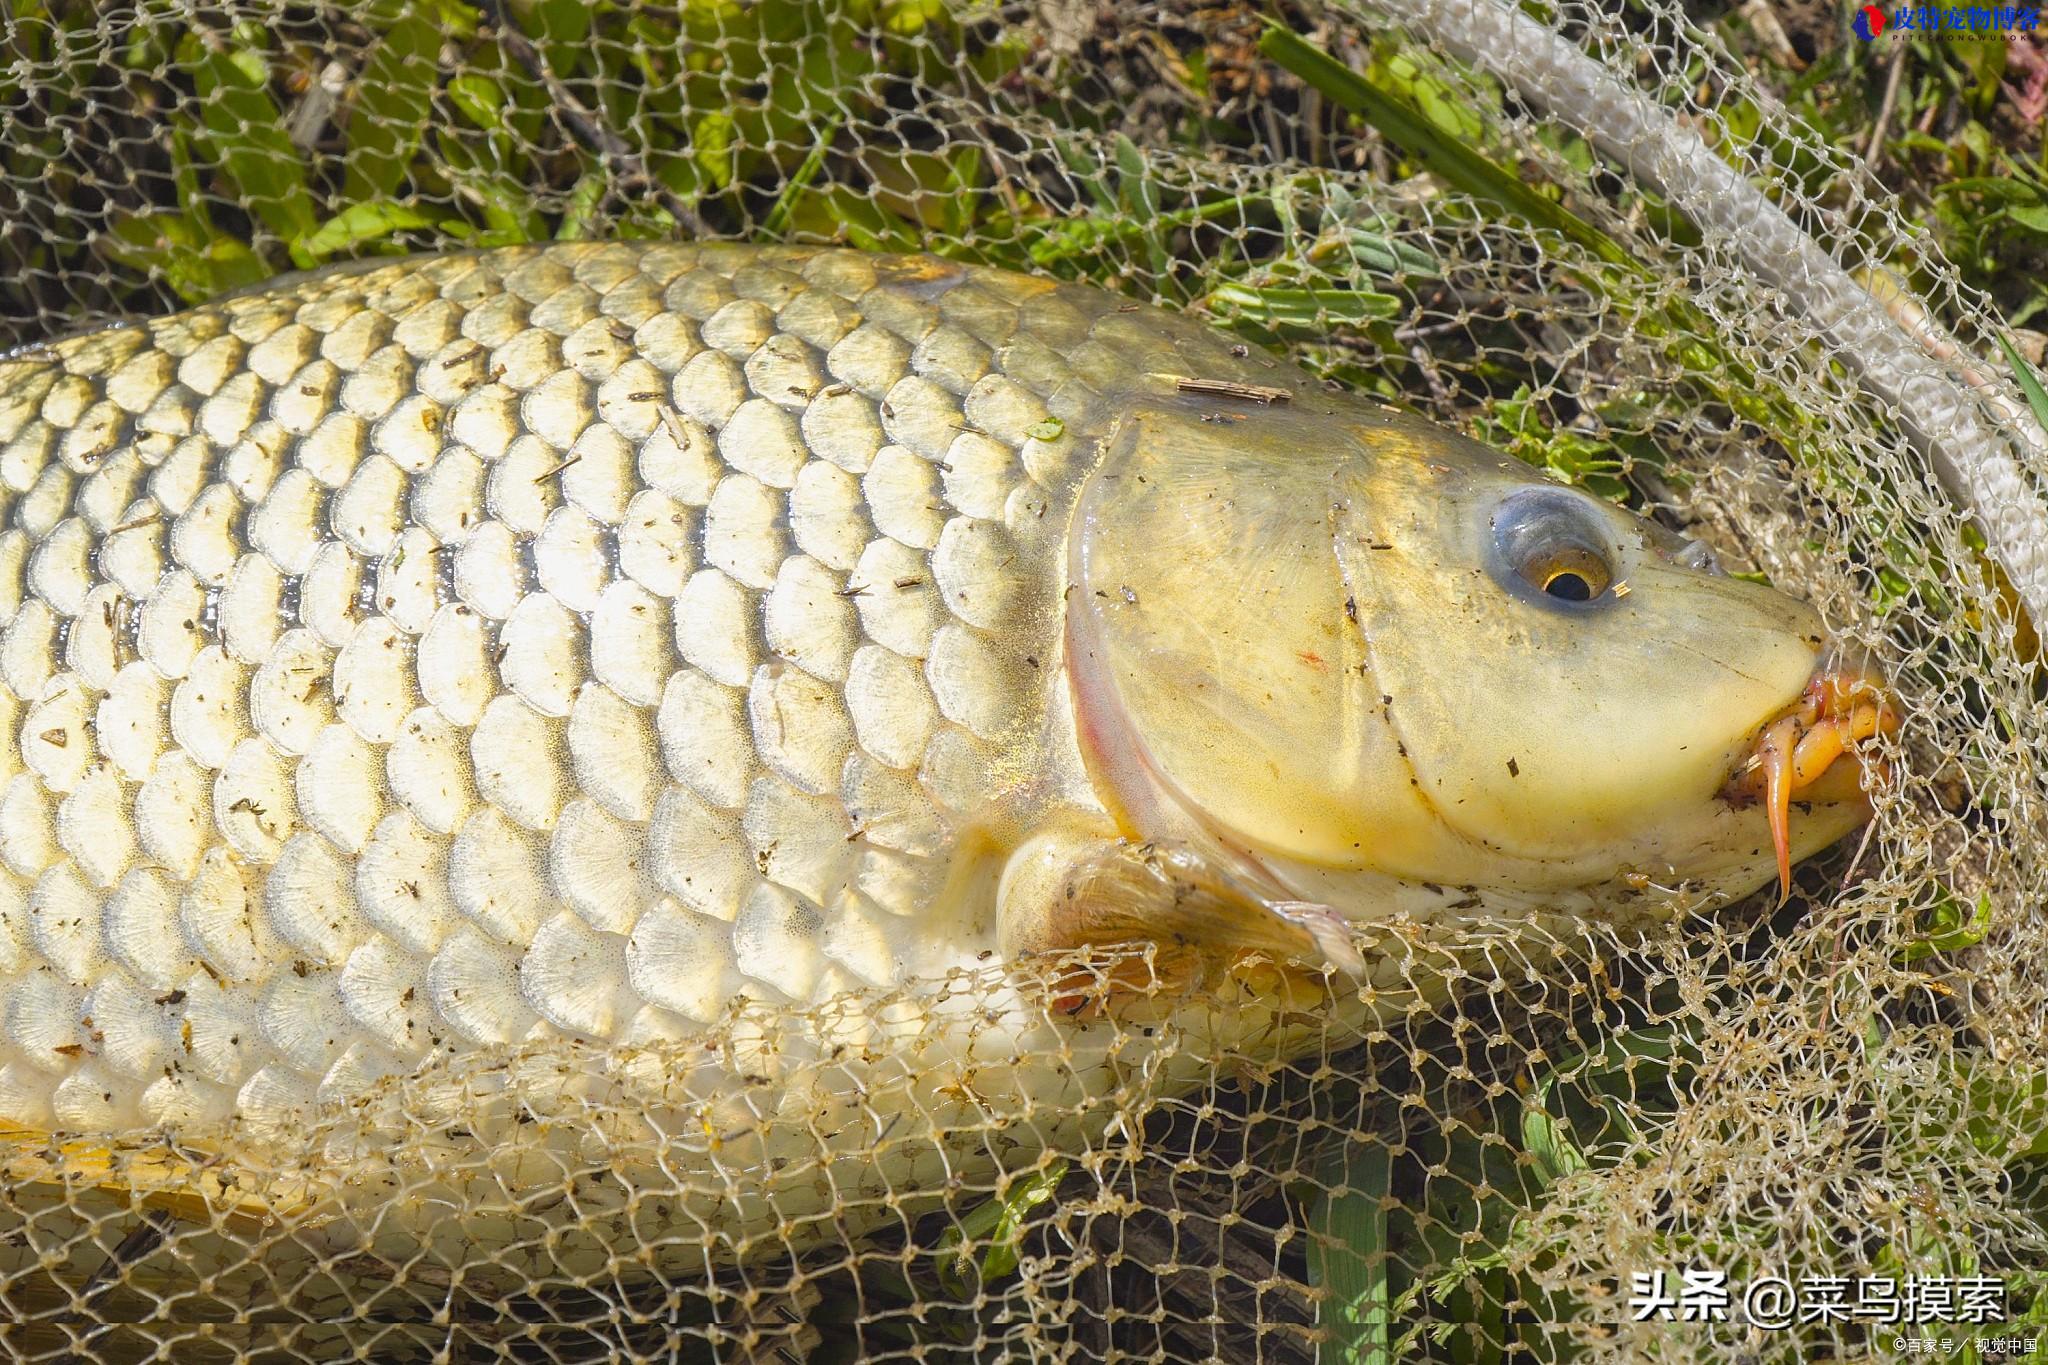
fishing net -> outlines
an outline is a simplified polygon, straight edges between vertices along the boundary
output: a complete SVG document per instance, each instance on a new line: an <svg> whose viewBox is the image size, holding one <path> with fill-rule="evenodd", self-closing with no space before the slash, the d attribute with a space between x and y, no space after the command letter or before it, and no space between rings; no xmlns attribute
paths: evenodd
<svg viewBox="0 0 2048 1365"><path fill-rule="evenodd" d="M2032 1339L2048 1309L2040 1154L2048 1151L2048 934L2042 929L2045 715L2025 602L2042 605L2037 493L2044 455L1985 307L1853 158L1791 118L1687 8L1668 2L1287 7L1078 0L463 4L13 5L0 23L0 341L14 345L181 307L295 267L414 250L559 238L688 237L922 251L1094 284L1201 316L1349 388L1413 408L1707 540L1727 563L1811 601L1894 679L1902 718L1871 834L1801 868L1792 900L1700 912L1660 887L1669 923L1373 927L1370 999L1323 1011L1154 997L1108 1017L1064 1018L1071 981L1035 996L1000 970L850 997L802 1017L749 1004L696 1031L606 1052L552 1045L454 1056L325 1108L305 1133L37 1134L10 1147L0 1229L0 1332L15 1359L823 1360L1818 1359L1894 1354L1902 1338ZM1016 1029L972 1021L998 995L1058 1042L1020 1068ZM1148 958L1096 969L1142 1002ZM1210 1014L1267 1008L1250 1035Z"/></svg>

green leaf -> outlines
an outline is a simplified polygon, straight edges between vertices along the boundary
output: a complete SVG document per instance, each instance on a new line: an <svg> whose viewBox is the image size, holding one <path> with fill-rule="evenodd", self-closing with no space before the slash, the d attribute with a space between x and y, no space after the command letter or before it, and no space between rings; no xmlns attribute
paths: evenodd
<svg viewBox="0 0 2048 1365"><path fill-rule="evenodd" d="M1067 138L1055 135L1054 145L1067 169L1075 181L1103 211L1113 215L1117 209L1117 202L1104 183L1104 168L1097 157Z"/></svg>
<svg viewBox="0 0 2048 1365"><path fill-rule="evenodd" d="M679 225L673 215L663 206L650 199L637 197L628 200L622 214L612 225L611 232L620 240L672 240L679 235Z"/></svg>
<svg viewBox="0 0 2048 1365"><path fill-rule="evenodd" d="M942 1282L957 1295L963 1297L974 1288L1014 1273L1020 1261L1020 1242L1024 1222L1032 1209L1052 1199L1069 1166L1064 1157L1011 1182L1001 1195L987 1200L946 1232L932 1254Z"/></svg>
<svg viewBox="0 0 2048 1365"><path fill-rule="evenodd" d="M1150 169L1142 152L1128 136L1120 132L1114 138L1113 154L1118 173L1117 191L1119 206L1127 210L1150 212L1156 210L1156 197L1152 191Z"/></svg>
<svg viewBox="0 0 2048 1365"><path fill-rule="evenodd" d="M316 230L294 244L293 257L306 257L304 264L309 266L337 253L384 238L398 231L437 227L439 220L417 209L401 203L380 200L355 204L321 224Z"/></svg>
<svg viewBox="0 0 2048 1365"><path fill-rule="evenodd" d="M731 185L735 176L735 127L733 119L724 113L712 112L699 117L692 130L692 150L695 161L717 188L723 189Z"/></svg>
<svg viewBox="0 0 2048 1365"><path fill-rule="evenodd" d="M477 9L458 0L430 0L430 5L440 27L447 36L459 40L467 40L475 37L479 23L480 15Z"/></svg>
<svg viewBox="0 0 2048 1365"><path fill-rule="evenodd" d="M591 237L597 211L606 193L607 177L601 170L589 170L579 177L572 189L564 215L555 234L556 240L581 240Z"/></svg>
<svg viewBox="0 0 2048 1365"><path fill-rule="evenodd" d="M1520 1126L1523 1150L1529 1154L1543 1188L1565 1176L1612 1161L1616 1142L1631 1150L1639 1137L1636 1118L1655 1092L1671 1085L1674 1073L1697 1065L1697 1051L1688 1038L1661 1024L1615 1034L1599 1049L1580 1052L1560 1061L1534 1080L1524 1097Z"/></svg>
<svg viewBox="0 0 2048 1365"><path fill-rule="evenodd" d="M947 11L943 0L890 0L881 7L882 25L887 32L902 37L917 37L927 26L945 19Z"/></svg>
<svg viewBox="0 0 2048 1365"><path fill-rule="evenodd" d="M1242 218L1254 196L1245 195L1226 198L1158 214L1148 219L1131 217L1111 204L1103 213L1039 224L1018 225L1037 234L1029 241L1028 254L1033 263L1043 267L1094 253L1111 244L1151 235L1155 240L1166 229L1223 218Z"/></svg>
<svg viewBox="0 0 2048 1365"><path fill-rule="evenodd" d="M1943 890L1939 899L1923 916L1922 935L1906 945L1898 954L1900 962L1910 962L1938 953L1953 952L1980 944L1992 925L1992 905L1988 893L1981 894L1974 908L1966 915L1952 895ZM1910 592L1910 584L1900 579L1906 590Z"/></svg>
<svg viewBox="0 0 2048 1365"><path fill-rule="evenodd" d="M694 158L686 153L656 150L649 157L650 171L659 182L685 200L695 202L703 193L705 174Z"/></svg>
<svg viewBox="0 0 2048 1365"><path fill-rule="evenodd" d="M873 198L842 186L805 190L790 207L791 234L813 239L841 241L868 252L915 251L926 245L922 236L909 224L882 209Z"/></svg>
<svg viewBox="0 0 2048 1365"><path fill-rule="evenodd" d="M1350 1365L1390 1365L1394 1358L1390 1336L1393 1316L1389 1282L1389 1242L1386 1203L1391 1187L1392 1156L1384 1144L1370 1142L1348 1146L1317 1173L1332 1190L1312 1205L1309 1215L1312 1233L1308 1246L1309 1283L1327 1293L1318 1317L1329 1332L1334 1359Z"/></svg>
<svg viewBox="0 0 2048 1365"><path fill-rule="evenodd" d="M225 52L208 51L198 37L188 36L180 46L181 63L193 71L206 137L220 161L221 169L259 220L288 242L309 234L314 228L314 207L304 182L304 171L299 151L290 143L278 110L267 92L260 55L246 48Z"/></svg>
<svg viewBox="0 0 2048 1365"><path fill-rule="evenodd" d="M218 236L208 243L199 261L209 298L268 279L273 273L271 267L241 240L228 236Z"/></svg>
<svg viewBox="0 0 2048 1365"><path fill-rule="evenodd" d="M440 28L417 14L400 19L383 37L371 54L357 85L358 94L348 122L349 143L345 160L344 193L353 202L387 197L397 188L422 139L438 75L437 56L441 40Z"/></svg>
<svg viewBox="0 0 2048 1365"><path fill-rule="evenodd" d="M183 120L173 123L170 132L170 156L174 186L177 192L177 202L186 206L195 221L212 236L211 221L205 196L201 191L199 175L192 156L192 139Z"/></svg>
<svg viewBox="0 0 2048 1365"><path fill-rule="evenodd" d="M2006 69L2009 45L2005 42L1988 42L1968 41L1954 44L1952 49L1976 81L1970 95L1980 115L1989 113Z"/></svg>
<svg viewBox="0 0 2048 1365"><path fill-rule="evenodd" d="M169 57L162 45L160 30L138 24L123 50L121 62L126 69L137 71L148 71L158 67ZM16 10L16 18L18 23L27 17L20 8Z"/></svg>
<svg viewBox="0 0 2048 1365"><path fill-rule="evenodd" d="M1890 139L1892 149L1897 153L1914 153L1946 157L1950 149L1947 142L1915 129L1907 129Z"/></svg>
<svg viewBox="0 0 2048 1365"><path fill-rule="evenodd" d="M1953 180L1937 188L1934 193L1945 197L1968 194L1979 194L2002 203L2039 203L2040 193L2032 186L2016 179L2000 177L1966 177Z"/></svg>
<svg viewBox="0 0 2048 1365"><path fill-rule="evenodd" d="M1441 273L1440 264L1426 252L1410 243L1397 240L1361 227L1350 227L1341 238L1345 251L1356 265L1370 273L1386 276L1405 274L1436 279Z"/></svg>
<svg viewBox="0 0 2048 1365"><path fill-rule="evenodd" d="M1549 1078L1536 1088L1523 1110L1522 1133L1524 1147L1535 1161L1548 1182L1587 1168L1588 1163L1584 1155L1546 1107L1549 1092L1554 1078Z"/></svg>
<svg viewBox="0 0 2048 1365"><path fill-rule="evenodd" d="M955 239L966 237L973 228L981 196L980 188L983 166L983 155L980 146L970 145L955 152L951 158L942 201L942 214L946 231Z"/></svg>
<svg viewBox="0 0 2048 1365"><path fill-rule="evenodd" d="M2038 1073L2021 1076L1990 1073L1992 1063L1988 1058L1980 1063L1963 1063L1968 1118L1965 1124L1973 1144L1986 1155L2013 1160L2048 1157L2048 1077Z"/></svg>
<svg viewBox="0 0 2048 1365"><path fill-rule="evenodd" d="M100 239L101 249L114 261L164 280L184 303L198 304L225 292L267 279L272 271L247 244L229 236L215 236L203 221L186 214L152 214L126 218Z"/></svg>
<svg viewBox="0 0 2048 1365"><path fill-rule="evenodd" d="M585 42L597 7L582 0L541 0L530 9L531 25L528 32L545 57L551 70L559 77L566 78L575 75L590 54L591 46Z"/></svg>
<svg viewBox="0 0 2048 1365"><path fill-rule="evenodd" d="M261 86L266 84L269 78L269 67L265 55L254 47L245 45L229 49L226 58L251 82ZM259 30L250 29L245 31L238 25L237 37L246 44L263 41Z"/></svg>
<svg viewBox="0 0 2048 1365"><path fill-rule="evenodd" d="M463 139L443 132L436 138L441 167L463 200L474 204L483 217L487 229L474 243L479 246L506 245L545 240L548 234L545 221L534 206L531 192L501 160L496 136L487 154L480 159Z"/></svg>
<svg viewBox="0 0 2048 1365"><path fill-rule="evenodd" d="M446 88L449 99L460 113L480 130L493 131L504 128L505 93L497 81L471 72L451 77Z"/></svg>
<svg viewBox="0 0 2048 1365"><path fill-rule="evenodd" d="M1983 124L1973 120L1965 124L1955 136L1955 144L1968 152L1970 159L1969 164L1976 166L1989 166L1995 158L1991 135ZM1991 45L1972 43L1971 47Z"/></svg>
<svg viewBox="0 0 2048 1365"><path fill-rule="evenodd" d="M1479 141L1484 133L1484 124L1443 81L1424 72L1417 62L1405 52L1396 51L1389 55L1376 55L1367 77L1415 106L1432 125L1449 137L1467 145Z"/></svg>
<svg viewBox="0 0 2048 1365"><path fill-rule="evenodd" d="M1120 218L1144 228L1139 240L1145 249L1148 268L1155 278L1163 277L1170 272L1170 260L1160 215L1160 199L1149 164L1135 143L1120 131L1113 142L1113 155L1117 170L1116 197Z"/></svg>

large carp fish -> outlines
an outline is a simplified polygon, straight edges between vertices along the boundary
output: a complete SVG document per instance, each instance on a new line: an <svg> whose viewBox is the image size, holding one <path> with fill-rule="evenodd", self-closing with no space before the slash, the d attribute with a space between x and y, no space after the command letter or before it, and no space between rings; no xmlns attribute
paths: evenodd
<svg viewBox="0 0 2048 1365"><path fill-rule="evenodd" d="M213 1264L421 1246L526 1265L682 1242L728 1257L845 1233L997 1162L1087 1127L1088 1100L1144 1069L1120 1012L1180 1031L1182 1066L1224 1047L1287 1047L1286 1018L1350 1011L1405 984L1413 945L1475 925L1639 919L1743 896L1868 818L1857 746L1885 722L1875 686L1836 658L1808 606L1718 571L1702 546L1391 406L1345 396L1194 321L1093 290L931 259L717 245L575 244L375 262L296 277L180 314L28 347L0 363L0 1174L15 1253L104 1272L111 1238L76 1231L121 1208L218 1244Z"/></svg>

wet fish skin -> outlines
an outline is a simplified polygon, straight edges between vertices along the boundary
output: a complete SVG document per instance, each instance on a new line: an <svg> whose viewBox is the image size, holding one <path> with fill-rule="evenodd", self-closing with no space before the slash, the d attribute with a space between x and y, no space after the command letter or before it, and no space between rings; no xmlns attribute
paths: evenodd
<svg viewBox="0 0 2048 1365"><path fill-rule="evenodd" d="M669 243L569 244L360 264L282 280L180 315L51 342L0 359L0 802L0 1188L51 1237L83 1245L106 1208L158 1207L181 1221L173 1282L203 1265L228 1302L317 1258L366 1252L537 1278L616 1268L621 1247L739 1260L847 1236L1108 1122L1104 1095L1187 1090L1237 1048L1267 1059L1399 1012L1446 980L1433 946L1491 932L1568 943L1581 913L1616 923L1664 913L1642 885L1688 886L1701 904L1749 891L1773 870L1765 818L1720 796L1759 731L1806 690L1825 641L1807 607L1703 569L1685 542L1434 425L1324 388L1199 323L1093 290L915 256ZM1563 606L1500 560L1504 526L1591 543L1630 592ZM1811 853L1868 814L1855 791L1803 804L1791 852ZM1157 1051L1135 1057L1102 1012L1159 1024ZM548 1238L535 1241L524 1196L601 1172L548 1201Z"/></svg>
<svg viewBox="0 0 2048 1365"><path fill-rule="evenodd" d="M1403 939L1557 915L1654 916L1644 879L1725 899L1771 874L1766 820L1719 795L1765 725L1808 690L1826 643L1810 608L1702 565L1694 545L1437 426L1338 394L1200 324L1099 291L930 259L774 247L568 243L356 265L290 278L180 315L49 343L0 362L0 719L18 742L0 749L0 1122L37 1133L240 1124L238 1143L475 1049L678 1042L750 1003L792 1010L775 1043L790 1058L838 1046L794 1021L823 1001L1090 945L1150 941L1185 982L1211 983L1246 951L1326 963L1388 991L1405 984L1406 950L1362 953L1358 925L1399 922ZM967 1076L990 1045L1014 1059L1064 1045L1029 1008L992 1035L935 1042ZM1818 849L1868 815L1854 788L1801 814L1794 853ZM1598 580L1567 602L1542 587L1547 564Z"/></svg>
<svg viewBox="0 0 2048 1365"><path fill-rule="evenodd" d="M718 1016L734 994L799 1003L973 963L996 943L986 896L946 891L956 829L1061 791L1087 804L1086 775L1058 760L1059 548L1104 394L1145 370L1288 385L1273 361L1238 356L1208 328L1097 292L931 261L710 245L573 245L370 264L299 277L179 315L34 347L1 363L0 715L19 740L0 759L0 1120L86 1132L284 1117L443 1051L562 1034L613 1042L673 1037Z"/></svg>

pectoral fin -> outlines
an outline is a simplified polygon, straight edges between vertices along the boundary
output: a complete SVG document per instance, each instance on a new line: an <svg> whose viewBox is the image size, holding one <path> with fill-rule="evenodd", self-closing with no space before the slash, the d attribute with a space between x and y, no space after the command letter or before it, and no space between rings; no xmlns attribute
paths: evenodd
<svg viewBox="0 0 2048 1365"><path fill-rule="evenodd" d="M1088 950L1149 945L1148 970L1162 985L1195 987L1257 955L1273 962L1362 973L1365 966L1340 915L1327 906L1261 897L1204 853L1186 845L1162 842L1139 843L1098 833L1061 831L1036 835L1009 859L998 894L1003 952L1012 960L1060 954L1085 964ZM1131 985L1133 962L1104 983L1108 989Z"/></svg>

